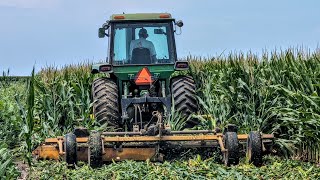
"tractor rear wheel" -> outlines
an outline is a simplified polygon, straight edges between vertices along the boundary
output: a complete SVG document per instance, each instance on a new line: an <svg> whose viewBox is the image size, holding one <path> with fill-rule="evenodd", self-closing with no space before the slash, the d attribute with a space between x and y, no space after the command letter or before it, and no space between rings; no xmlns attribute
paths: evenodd
<svg viewBox="0 0 320 180"><path fill-rule="evenodd" d="M113 128L117 131L120 125L119 120L120 115L119 114L118 92L118 88L116 83L112 80L108 78L102 77L103 78L99 78L95 79L92 85L93 110L94 117L95 117L97 122L101 125L107 124L107 127Z"/></svg>
<svg viewBox="0 0 320 180"><path fill-rule="evenodd" d="M69 133L65 135L64 140L64 144L65 160L67 164L72 166L76 164L77 164L77 148L76 135L72 133Z"/></svg>
<svg viewBox="0 0 320 180"><path fill-rule="evenodd" d="M174 107L177 112L181 113L182 117L188 117L189 115L198 111L198 106L196 96L196 85L192 77L188 76L178 75L180 76L173 77L171 80L171 87L172 99ZM190 118L185 124L185 128L191 128L199 124L199 120Z"/></svg>
<svg viewBox="0 0 320 180"><path fill-rule="evenodd" d="M91 131L89 138L89 140L88 145L89 143L88 152L88 160L89 166L91 166L93 168L100 167L102 164L102 143L101 134L97 131Z"/></svg>
<svg viewBox="0 0 320 180"><path fill-rule="evenodd" d="M262 140L260 132L255 131L251 131L248 135L247 142L247 151L246 153L250 163L251 163L258 167L262 165Z"/></svg>
<svg viewBox="0 0 320 180"><path fill-rule="evenodd" d="M224 163L226 166L235 165L239 164L239 143L238 139L237 134L236 132L226 132L224 135L224 146L226 150L227 151L223 152L224 158Z"/></svg>

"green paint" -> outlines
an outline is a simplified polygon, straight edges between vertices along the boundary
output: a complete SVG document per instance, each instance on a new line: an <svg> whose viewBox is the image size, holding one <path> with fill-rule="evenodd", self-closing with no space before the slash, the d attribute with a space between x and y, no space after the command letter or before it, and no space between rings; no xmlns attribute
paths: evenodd
<svg viewBox="0 0 320 180"><path fill-rule="evenodd" d="M149 70L152 76L156 79L161 79L165 81L166 89L166 94L169 93L170 76L174 73L175 69L174 68L174 64L158 64L156 65L133 65L113 66L113 70L112 74L114 74L117 78L117 82L119 90L119 92L123 92L123 90L125 90L124 94L124 98L127 98L128 91L127 87L123 87L123 82L125 83L130 80L134 79L141 69L142 70L146 66ZM109 64L107 63L103 64L96 64L92 65L92 73L99 73L99 67L102 65Z"/></svg>
<svg viewBox="0 0 320 180"><path fill-rule="evenodd" d="M140 70L145 67L147 67L152 75L153 77L157 77L159 79L166 79L170 78L171 74L175 71L174 69L174 65L172 64L159 64L157 65L143 65L131 66L133 65L127 66L114 66L113 68L113 72L117 78L121 80L122 81L129 80L135 77Z"/></svg>

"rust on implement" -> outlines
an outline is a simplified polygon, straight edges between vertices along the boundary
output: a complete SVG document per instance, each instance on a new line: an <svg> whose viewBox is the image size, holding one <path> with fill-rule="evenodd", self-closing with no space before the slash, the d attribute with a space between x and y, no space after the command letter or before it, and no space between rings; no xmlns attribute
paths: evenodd
<svg viewBox="0 0 320 180"><path fill-rule="evenodd" d="M38 158L39 159L46 159L59 160L59 148L58 150L57 146L53 145L44 145L40 146L33 151L32 154Z"/></svg>
<svg viewBox="0 0 320 180"><path fill-rule="evenodd" d="M117 150L113 148L105 148L104 151L106 152L102 156L103 161L119 161L127 159L130 160L135 160L142 161L148 159L152 159L156 154L156 149L154 148L122 148L121 150ZM33 151L33 155L37 157L37 159L44 159L59 160L61 155L57 146L51 145L42 145L37 148L37 149ZM80 161L88 161L88 148L79 148L77 151L77 159Z"/></svg>
<svg viewBox="0 0 320 180"><path fill-rule="evenodd" d="M148 159L152 159L156 153L156 149L154 148L123 148L120 150L119 150L112 148L104 148L104 154L102 154L102 160L105 161L119 161L127 159L130 160L135 160L142 161ZM88 148L79 148L77 152L77 156L78 160L83 161L88 161Z"/></svg>
<svg viewBox="0 0 320 180"><path fill-rule="evenodd" d="M156 149L154 148L124 148L120 151L118 151L112 148L105 148L105 152L106 152L102 157L104 161L113 161L111 160L119 161L128 159L129 160L140 160L142 161L148 159L152 159L156 154Z"/></svg>
<svg viewBox="0 0 320 180"><path fill-rule="evenodd" d="M45 143L58 143L60 137L56 138L49 138L45 139ZM88 142L88 137L83 137L79 138L76 138L77 143L84 143Z"/></svg>

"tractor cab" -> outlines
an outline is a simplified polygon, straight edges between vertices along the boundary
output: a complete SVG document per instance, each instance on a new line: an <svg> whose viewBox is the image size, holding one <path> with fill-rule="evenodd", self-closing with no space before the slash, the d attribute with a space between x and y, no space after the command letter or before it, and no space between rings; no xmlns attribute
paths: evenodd
<svg viewBox="0 0 320 180"><path fill-rule="evenodd" d="M93 65L92 73L104 72L109 73L114 73L118 78L122 79L121 73L117 70L122 70L117 67L130 66L139 66L140 69L145 66L165 65L173 73L175 69L174 69L177 58L174 34L177 28L183 26L183 21L175 21L169 13L152 13L146 14L115 14L110 17L110 20L103 24L101 28L99 28L99 38L109 37L109 41L108 62L104 64ZM176 68L181 70L181 67L188 66L186 62L183 62ZM166 74L163 78L169 78Z"/></svg>
<svg viewBox="0 0 320 180"><path fill-rule="evenodd" d="M111 16L111 20L104 24L102 28L99 29L99 37L109 36L109 60L112 65L135 65L166 64L173 64L176 60L176 51L174 37L174 29L175 21L170 14L164 13L166 14L120 14ZM180 20L177 25L182 26L182 22Z"/></svg>
<svg viewBox="0 0 320 180"><path fill-rule="evenodd" d="M172 64L175 62L176 58L173 36L172 22L163 22L136 22L120 23L114 24L112 31L111 43L110 50L110 60L113 65L137 65L164 64Z"/></svg>

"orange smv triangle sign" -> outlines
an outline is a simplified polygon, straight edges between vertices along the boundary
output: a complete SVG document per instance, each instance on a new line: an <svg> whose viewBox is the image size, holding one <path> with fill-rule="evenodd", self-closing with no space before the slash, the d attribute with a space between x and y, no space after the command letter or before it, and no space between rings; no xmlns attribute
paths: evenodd
<svg viewBox="0 0 320 180"><path fill-rule="evenodd" d="M135 81L136 85L149 85L153 82L151 74L147 67L144 67L144 68L140 70L136 77Z"/></svg>

